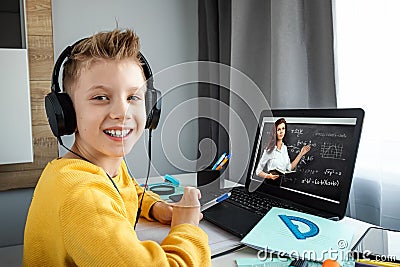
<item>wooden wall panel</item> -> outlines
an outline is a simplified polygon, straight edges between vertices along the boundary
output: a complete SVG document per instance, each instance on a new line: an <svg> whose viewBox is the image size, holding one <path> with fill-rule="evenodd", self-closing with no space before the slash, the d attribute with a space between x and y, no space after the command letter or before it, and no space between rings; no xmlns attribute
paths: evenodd
<svg viewBox="0 0 400 267"><path fill-rule="evenodd" d="M51 80L51 75L53 67L54 60L53 51L53 41L52 36L28 36L28 53L29 63L30 81L46 81Z"/></svg>
<svg viewBox="0 0 400 267"><path fill-rule="evenodd" d="M52 28L52 17L51 0L26 0L27 45L28 51L31 99L32 127L34 158L34 163L28 163L0 165L0 190L5 190L28 187L34 187L43 169L47 163L58 156L58 146L56 138L53 136L48 125L44 107L44 96L50 91L51 79L51 74L54 62L54 54Z"/></svg>
<svg viewBox="0 0 400 267"><path fill-rule="evenodd" d="M27 29L28 35L35 36L52 36L52 11L51 0L27 0L25 5L26 9L26 19Z"/></svg>
<svg viewBox="0 0 400 267"><path fill-rule="evenodd" d="M49 81L31 81L30 84L31 106L32 120L32 124L33 126L44 125L48 126L48 123L44 106L44 99L47 94L51 91L50 86L51 88L51 82Z"/></svg>
<svg viewBox="0 0 400 267"><path fill-rule="evenodd" d="M58 144L56 138L52 134L49 127L46 125L39 126L33 126L33 142L34 158L34 162L32 163L10 164L0 165L0 173L7 172L23 171L32 170L42 170L45 165L52 159L56 158L58 155ZM1 187L2 186L2 182L0 178Z"/></svg>
<svg viewBox="0 0 400 267"><path fill-rule="evenodd" d="M35 186L42 171L43 170L26 170L28 171L8 172L4 172L0 173L1 189L2 190L6 190L22 188L34 187Z"/></svg>

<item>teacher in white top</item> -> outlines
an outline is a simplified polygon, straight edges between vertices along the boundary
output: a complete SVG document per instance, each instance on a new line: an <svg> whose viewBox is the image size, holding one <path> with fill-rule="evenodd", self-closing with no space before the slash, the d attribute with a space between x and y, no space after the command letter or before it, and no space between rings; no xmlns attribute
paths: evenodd
<svg viewBox="0 0 400 267"><path fill-rule="evenodd" d="M300 160L304 155L310 151L311 147L310 145L303 146L301 150L294 160L291 162L288 154L287 147L284 142L287 125L285 118L279 118L275 123L272 131L270 140L267 146L264 150L256 171L256 175L261 178L275 180L281 176L275 174L263 171L265 170L280 169L286 171L291 171L295 169Z"/></svg>

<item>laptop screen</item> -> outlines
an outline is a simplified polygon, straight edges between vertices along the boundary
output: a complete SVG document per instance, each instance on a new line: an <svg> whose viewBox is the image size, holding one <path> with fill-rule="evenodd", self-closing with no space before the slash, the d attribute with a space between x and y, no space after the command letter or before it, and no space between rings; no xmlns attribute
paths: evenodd
<svg viewBox="0 0 400 267"><path fill-rule="evenodd" d="M246 187L250 192L255 191L266 193L317 209L324 210L342 217L346 209L354 168L361 130L364 112L360 109L310 109L306 110L275 110L263 112L260 118L248 175L246 182Z"/></svg>

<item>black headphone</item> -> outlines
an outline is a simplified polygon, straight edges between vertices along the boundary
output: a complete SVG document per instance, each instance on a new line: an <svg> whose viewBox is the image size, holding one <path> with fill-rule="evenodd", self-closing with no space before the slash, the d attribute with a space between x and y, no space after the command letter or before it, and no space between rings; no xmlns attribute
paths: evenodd
<svg viewBox="0 0 400 267"><path fill-rule="evenodd" d="M64 61L70 57L73 49L76 45L87 38L85 38L78 41L72 45L67 47L62 51L55 64L52 74L51 92L45 96L45 107L48 120L51 129L54 135L58 138L64 135L69 135L74 133L76 128L76 116L72 101L68 94L62 91L59 84L59 75L61 67ZM145 93L146 123L144 128L152 130L156 128L158 124L161 111L161 92L154 88L152 71L148 62L143 55L139 51L139 59L143 64L142 66L145 77L147 81L147 89Z"/></svg>

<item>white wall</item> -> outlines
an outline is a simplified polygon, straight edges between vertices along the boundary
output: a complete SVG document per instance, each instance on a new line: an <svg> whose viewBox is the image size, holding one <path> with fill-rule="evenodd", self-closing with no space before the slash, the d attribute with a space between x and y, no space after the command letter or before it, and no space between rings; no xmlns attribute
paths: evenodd
<svg viewBox="0 0 400 267"><path fill-rule="evenodd" d="M176 64L191 61L197 60L198 52L197 1L175 0L148 0L144 1L136 0L124 0L106 1L88 0L84 1L74 0L65 1L59 0L53 0L53 26L55 58L67 46L82 38L99 31L111 30L115 28L117 24L121 28L133 28L141 39L141 51L149 62L155 75L155 87L164 93L161 120L159 126L153 133L153 175L157 173L163 174L168 173L172 174L181 172L180 168L169 163L161 149L161 129L164 120L173 107L186 100L197 96L197 85L191 85L181 86L171 91L170 88L163 88L161 83L157 83L156 73ZM197 126L195 122L185 125L182 121L182 136L176 136L173 132L163 131L163 135L171 135L171 138L180 138L180 150L187 158L195 159L197 152ZM127 158L129 168L135 177L144 177L146 173L147 155L147 147L143 135ZM64 143L70 145L73 139L65 137ZM176 121L181 119L180 114L174 114ZM61 154L66 153L62 149Z"/></svg>

